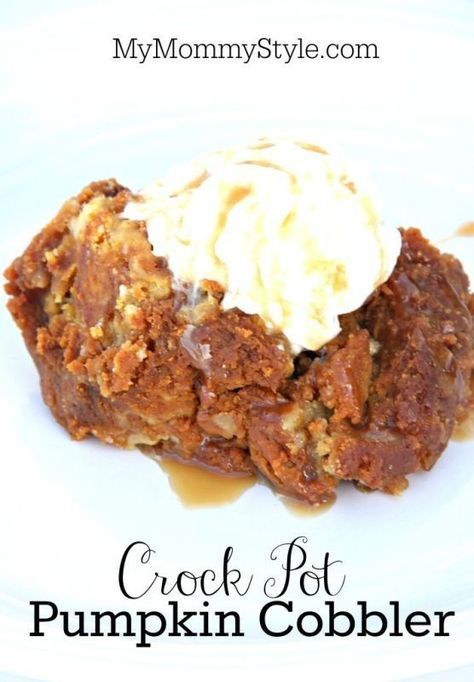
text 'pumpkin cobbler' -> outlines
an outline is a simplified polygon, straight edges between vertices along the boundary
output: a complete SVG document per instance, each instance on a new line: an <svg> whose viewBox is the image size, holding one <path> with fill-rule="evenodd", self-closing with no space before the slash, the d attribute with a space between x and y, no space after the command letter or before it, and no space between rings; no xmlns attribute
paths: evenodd
<svg viewBox="0 0 474 682"><path fill-rule="evenodd" d="M9 306L40 373L43 397L56 418L78 440L90 434L121 447L145 447L157 454L188 461L227 474L246 476L259 472L281 492L316 505L332 500L340 480L351 480L365 488L397 493L406 488L406 474L431 467L445 448L456 424L465 419L472 405L474 299L461 265L454 257L439 252L415 229L390 229L381 222L370 195L341 160L311 142L263 138L248 146L212 154L180 167L136 195L113 180L92 183L65 205L6 271Z"/></svg>

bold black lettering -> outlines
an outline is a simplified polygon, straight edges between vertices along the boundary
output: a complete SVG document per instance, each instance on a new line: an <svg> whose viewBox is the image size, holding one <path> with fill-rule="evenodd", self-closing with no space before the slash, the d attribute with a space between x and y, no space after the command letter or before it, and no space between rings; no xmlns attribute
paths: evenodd
<svg viewBox="0 0 474 682"><path fill-rule="evenodd" d="M45 622L49 622L55 620L58 614L58 609L55 603L48 601L32 601L28 602L34 607L34 631L29 633L30 636L44 636L44 632L40 632L40 623ZM48 617L40 617L40 609L44 606L48 606L51 610L51 615Z"/></svg>
<svg viewBox="0 0 474 682"><path fill-rule="evenodd" d="M426 636L430 632L429 628L425 628L422 632L417 632L413 629L417 627L422 627L428 625L432 625L428 614L422 611L414 611L408 615L405 622L405 626L408 633L413 636L418 637ZM420 619L416 623L415 619Z"/></svg>
<svg viewBox="0 0 474 682"><path fill-rule="evenodd" d="M126 611L122 611L115 613L108 611L100 612L96 611L92 611L90 616L94 617L94 623L95 627L94 631L89 634L92 636L105 636L105 634L102 630L102 618L109 618L109 624L107 636L118 636L122 633L117 632L117 620L120 618L124 618L126 623L126 628L123 636L134 636L135 634L132 629L132 618L130 613Z"/></svg>
<svg viewBox="0 0 474 682"><path fill-rule="evenodd" d="M456 616L454 611L443 612L439 612L435 611L433 615L438 616L439 620L439 629L434 632L434 636L450 636L450 632L445 632L444 628L445 626L445 620L449 617Z"/></svg>
<svg viewBox="0 0 474 682"><path fill-rule="evenodd" d="M390 631L390 636L404 636L400 629L400 624L399 601L390 601L389 603L393 608L393 628L391 632Z"/></svg>
<svg viewBox="0 0 474 682"><path fill-rule="evenodd" d="M178 601L172 601L168 603L172 608L173 628L169 634L169 636L178 637L183 635L183 633L177 630L180 628L184 629L184 636L191 637L197 636L197 633L192 630L185 624L189 619L198 613L194 611L183 612L183 616L178 620L179 613L178 608Z"/></svg>
<svg viewBox="0 0 474 682"><path fill-rule="evenodd" d="M317 612L312 611L308 611L300 614L297 620L297 629L299 633L307 637L314 636L318 635L321 631L323 626L323 622L320 616ZM303 624L309 617L313 618L316 622L316 629L314 629L309 631Z"/></svg>
<svg viewBox="0 0 474 682"><path fill-rule="evenodd" d="M381 611L367 611L367 601L358 601L357 604L361 606L361 630L356 634L359 636L365 636L378 637L384 634L387 629L387 618ZM379 621L379 626L376 631L368 629L367 622L369 618L377 618Z"/></svg>
<svg viewBox="0 0 474 682"><path fill-rule="evenodd" d="M328 632L325 633L325 636L335 636L345 637L350 635L354 631L355 625L355 620L351 613L344 611L335 611L335 605L333 601L326 601L325 605L329 607L329 627ZM341 618L342 617L348 621L347 631L336 630L335 623L336 618Z"/></svg>
<svg viewBox="0 0 474 682"><path fill-rule="evenodd" d="M152 645L146 641L147 637L156 637L161 635L165 631L166 625L166 620L162 613L154 611L148 612L138 611L137 615L139 619L139 631L140 639L136 646L138 648L148 648ZM159 622L159 627L155 630L148 629L147 622L151 618L156 618Z"/></svg>
<svg viewBox="0 0 474 682"><path fill-rule="evenodd" d="M232 617L234 622L233 630L230 634L230 636L244 636L244 634L241 630L241 625L240 616L237 612L233 611L224 612L218 611L214 613L219 618L219 629L215 636L229 636L229 634L226 630L225 625L225 621L228 617Z"/></svg>
<svg viewBox="0 0 474 682"><path fill-rule="evenodd" d="M71 618L71 614L66 611L62 611L58 614L63 617L63 630L64 634L68 637L81 636L79 637L88 636L89 633L86 632L84 628L84 612L78 611L74 612L74 615L78 617L78 626L76 630L72 630L69 625L69 619Z"/></svg>
<svg viewBox="0 0 474 682"><path fill-rule="evenodd" d="M260 626L263 632L268 635L272 637L280 637L284 636L288 634L293 630L293 626L289 626L284 630L279 632L275 632L269 629L266 620L268 611L275 606L280 606L290 613L293 611L293 601L286 602L282 601L273 601L268 603L262 608L260 612L259 619Z"/></svg>

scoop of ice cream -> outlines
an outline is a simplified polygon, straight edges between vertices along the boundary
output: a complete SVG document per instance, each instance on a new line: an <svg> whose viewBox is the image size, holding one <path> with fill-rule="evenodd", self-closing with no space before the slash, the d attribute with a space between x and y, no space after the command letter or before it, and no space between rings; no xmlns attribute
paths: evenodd
<svg viewBox="0 0 474 682"><path fill-rule="evenodd" d="M263 138L248 146L217 152L178 167L161 180L146 187L136 200L127 205L123 217L145 221L155 254L166 258L176 280L197 285L204 279L217 281L226 291L222 304L225 309L236 307L249 314L258 314L270 328L283 332L295 349L317 349L339 333L338 315L357 309L374 290L389 277L399 255L401 241L399 232L382 224L371 196L358 179L354 178L343 160L313 143L295 140Z"/></svg>

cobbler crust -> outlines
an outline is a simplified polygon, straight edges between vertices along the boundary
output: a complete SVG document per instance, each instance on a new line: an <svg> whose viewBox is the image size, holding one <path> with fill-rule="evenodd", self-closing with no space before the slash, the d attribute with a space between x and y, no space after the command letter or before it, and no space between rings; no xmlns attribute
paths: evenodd
<svg viewBox="0 0 474 682"><path fill-rule="evenodd" d="M197 290L175 282L165 260L153 254L144 223L119 217L132 194L113 179L91 184L68 202L6 271L9 307L40 373L43 397L57 420L78 440L90 434L121 447L142 446L164 456L179 457L227 474L250 475L257 470L280 491L316 505L331 500L340 479L352 480L362 487L398 493L407 485L406 474L431 468L446 446L456 422L464 418L472 403L474 298L469 294L467 278L455 257L439 253L416 229L402 230L402 250L393 274L359 310L340 318L342 333L317 352L301 352L295 359L284 335L270 332L258 316L221 308L223 292L215 282L203 281Z"/></svg>

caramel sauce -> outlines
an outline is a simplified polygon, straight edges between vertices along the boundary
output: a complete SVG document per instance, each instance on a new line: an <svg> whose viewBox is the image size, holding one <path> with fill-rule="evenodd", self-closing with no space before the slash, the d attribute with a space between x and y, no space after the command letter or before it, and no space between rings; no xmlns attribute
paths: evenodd
<svg viewBox="0 0 474 682"><path fill-rule="evenodd" d="M171 488L185 508L194 508L217 507L232 503L240 497L244 492L252 487L258 482L267 486L267 481L258 478L258 476L227 476L190 463L185 463L178 460L153 454L143 447L143 452L157 463L168 477ZM300 517L313 517L324 513L332 507L335 500L317 506L280 494L276 493L281 502L292 515Z"/></svg>
<svg viewBox="0 0 474 682"><path fill-rule="evenodd" d="M474 236L474 221L469 221L464 223L456 230L455 235L456 236L466 237L470 237Z"/></svg>
<svg viewBox="0 0 474 682"><path fill-rule="evenodd" d="M459 442L469 441L474 439L474 410L471 410L465 419L455 426L452 436L452 440Z"/></svg>
<svg viewBox="0 0 474 682"><path fill-rule="evenodd" d="M167 474L171 488L185 507L192 508L221 506L237 500L243 493L254 485L257 480L255 476L225 476L191 464L187 464L171 459L154 457L163 471Z"/></svg>
<svg viewBox="0 0 474 682"><path fill-rule="evenodd" d="M438 243L441 244L443 243L459 237L474 237L474 221L467 221L459 226L454 232L440 240Z"/></svg>

